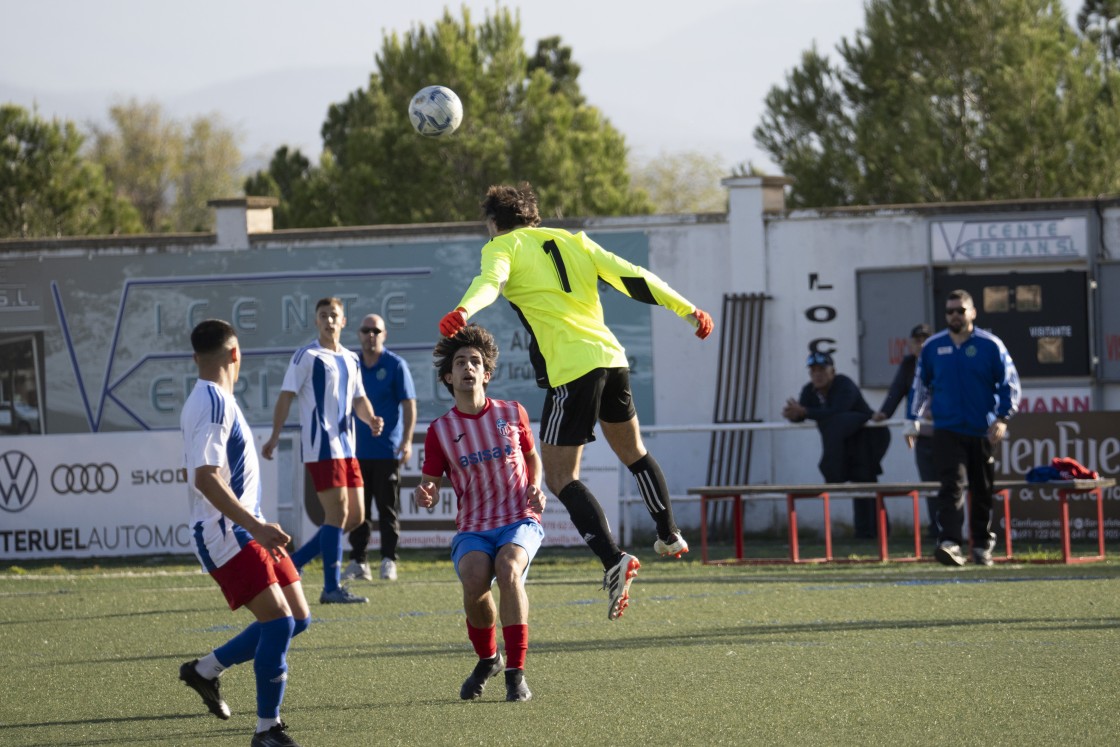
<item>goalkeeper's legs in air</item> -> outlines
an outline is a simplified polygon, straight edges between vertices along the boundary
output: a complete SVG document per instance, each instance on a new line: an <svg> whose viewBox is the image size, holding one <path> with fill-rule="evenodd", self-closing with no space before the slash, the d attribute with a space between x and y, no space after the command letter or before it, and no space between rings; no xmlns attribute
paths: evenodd
<svg viewBox="0 0 1120 747"><path fill-rule="evenodd" d="M618 457L628 468L635 479L639 493L656 526L657 534L653 549L660 555L671 555L678 557L688 552L688 546L675 522L666 480L658 462L645 448L640 435L638 420L636 416L624 422L611 423L600 420L600 426L608 442Z"/></svg>

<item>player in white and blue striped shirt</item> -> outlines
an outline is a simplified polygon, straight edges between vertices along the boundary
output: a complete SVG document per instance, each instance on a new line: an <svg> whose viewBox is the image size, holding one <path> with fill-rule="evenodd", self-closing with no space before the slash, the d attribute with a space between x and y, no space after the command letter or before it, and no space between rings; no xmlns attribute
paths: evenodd
<svg viewBox="0 0 1120 747"><path fill-rule="evenodd" d="M290 538L278 524L265 522L260 510L261 489L259 467L251 430L232 392L239 375L241 355L234 328L223 320L202 321L192 330L191 341L199 377L182 410L181 421L190 508L190 525L197 557L222 590L232 610L245 606L257 620L210 654L181 665L179 678L197 692L213 715L228 720L231 711L220 695L219 675L232 665L253 661L257 680L257 728L251 744L255 747L295 746L278 714L286 687L288 666L286 656L292 637L309 627L310 613L296 568L285 550Z"/></svg>
<svg viewBox="0 0 1120 747"><path fill-rule="evenodd" d="M380 434L384 422L375 413L365 394L357 355L341 345L340 339L346 320L342 300L331 297L317 301L315 322L319 333L316 341L296 351L288 367L275 408L272 435L262 448L262 456L272 458L293 400L299 400L302 459L311 477L324 512L324 521L318 532L292 555L296 567L301 568L315 557L323 556L324 586L319 603L365 603L369 599L353 594L341 584L342 537L364 521L363 483L355 452L355 415L367 424L375 436Z"/></svg>

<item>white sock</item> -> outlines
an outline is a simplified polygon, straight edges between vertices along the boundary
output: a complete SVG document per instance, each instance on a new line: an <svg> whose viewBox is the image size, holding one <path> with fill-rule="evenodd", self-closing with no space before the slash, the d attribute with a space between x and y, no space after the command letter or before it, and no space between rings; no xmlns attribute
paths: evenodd
<svg viewBox="0 0 1120 747"><path fill-rule="evenodd" d="M264 732L276 725L280 724L281 720L278 718L260 718L259 716L256 732L259 733Z"/></svg>
<svg viewBox="0 0 1120 747"><path fill-rule="evenodd" d="M197 672L203 677L207 679L213 679L219 677L225 668L218 661L213 652L199 659L195 667Z"/></svg>

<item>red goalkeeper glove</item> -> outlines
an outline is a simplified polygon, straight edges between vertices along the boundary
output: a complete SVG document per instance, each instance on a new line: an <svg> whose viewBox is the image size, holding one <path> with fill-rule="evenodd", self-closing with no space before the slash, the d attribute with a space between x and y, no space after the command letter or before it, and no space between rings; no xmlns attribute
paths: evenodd
<svg viewBox="0 0 1120 747"><path fill-rule="evenodd" d="M696 329L695 335L701 339L706 339L712 332L714 325L713 321L710 315L697 307L693 313Z"/></svg>
<svg viewBox="0 0 1120 747"><path fill-rule="evenodd" d="M460 307L442 317L439 325L439 329L441 336L451 338L459 331L465 327L467 323L465 310Z"/></svg>

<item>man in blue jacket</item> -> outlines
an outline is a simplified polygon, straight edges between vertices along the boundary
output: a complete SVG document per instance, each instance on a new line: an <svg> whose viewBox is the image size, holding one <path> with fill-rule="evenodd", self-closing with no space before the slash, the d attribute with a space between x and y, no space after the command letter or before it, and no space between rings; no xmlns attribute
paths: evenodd
<svg viewBox="0 0 1120 747"><path fill-rule="evenodd" d="M916 425L929 403L932 411L934 458L940 482L938 523L940 530L935 555L941 564L963 566L964 487L967 483L971 496L970 526L973 562L990 567L996 537L990 530L994 476L994 447L1004 438L1008 422L1018 409L1021 391L1018 374L1006 347L998 337L974 326L976 310L972 297L964 290L949 292L945 309L947 328L931 336L922 347L914 382L908 440L917 434Z"/></svg>

